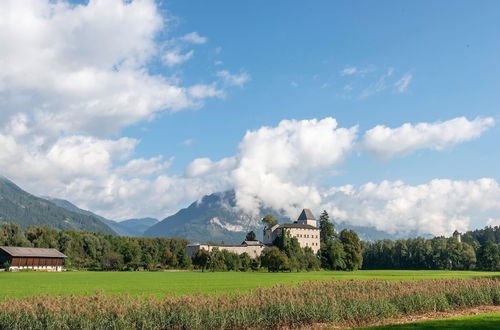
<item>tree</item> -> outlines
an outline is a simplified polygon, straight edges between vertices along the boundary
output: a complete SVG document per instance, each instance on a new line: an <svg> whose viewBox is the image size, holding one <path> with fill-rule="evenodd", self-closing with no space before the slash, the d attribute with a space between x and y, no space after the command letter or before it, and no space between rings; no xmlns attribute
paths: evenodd
<svg viewBox="0 0 500 330"><path fill-rule="evenodd" d="M163 250L161 260L161 262L164 266L169 267L173 267L177 266L177 262L178 263L176 255L172 253L170 249L167 247L166 246Z"/></svg>
<svg viewBox="0 0 500 330"><path fill-rule="evenodd" d="M326 210L324 210L320 216L320 225L319 223L320 231L320 239L321 243L325 243L332 240L336 237L335 227L334 224L329 221L329 216Z"/></svg>
<svg viewBox="0 0 500 330"><path fill-rule="evenodd" d="M254 231L251 231L247 233L245 240L248 241L256 241L256 235Z"/></svg>
<svg viewBox="0 0 500 330"><path fill-rule="evenodd" d="M251 268L252 264L252 259L246 252L239 255L240 265L240 270L243 271L247 271Z"/></svg>
<svg viewBox="0 0 500 330"><path fill-rule="evenodd" d="M477 264L479 269L488 270L495 270L500 269L500 251L498 245L490 241L486 241L486 243L481 246L478 251Z"/></svg>
<svg viewBox="0 0 500 330"><path fill-rule="evenodd" d="M110 271L115 270L113 271L121 270L123 266L123 260L122 256L115 252L108 252L102 256L101 261L101 265L102 269L106 271Z"/></svg>
<svg viewBox="0 0 500 330"><path fill-rule="evenodd" d="M363 259L362 254L362 249L361 242L358 236L355 232L350 230L345 229L340 232L339 238L343 245L345 254L345 260L346 270L356 270L361 268Z"/></svg>
<svg viewBox="0 0 500 330"><path fill-rule="evenodd" d="M318 270L320 267L320 261L313 251L310 247L306 247L305 249L304 247L304 253L303 264L307 270Z"/></svg>
<svg viewBox="0 0 500 330"><path fill-rule="evenodd" d="M269 214L265 216L264 217L262 220L263 223L267 224L268 227L271 227L277 224L278 222L276 218L272 215Z"/></svg>
<svg viewBox="0 0 500 330"><path fill-rule="evenodd" d="M339 240L334 240L322 244L320 249L321 259L321 266L324 268L334 270L342 270L346 269L346 265L345 261L346 255L343 245Z"/></svg>
<svg viewBox="0 0 500 330"><path fill-rule="evenodd" d="M198 267L202 269L203 273L205 269L208 265L210 257L210 253L206 250L204 249L200 249L196 251L195 252L192 259L193 264Z"/></svg>
<svg viewBox="0 0 500 330"><path fill-rule="evenodd" d="M288 259L287 255L276 247L266 247L263 251L261 257L261 262L262 266L268 268L268 271L273 272L288 270L289 268Z"/></svg>
<svg viewBox="0 0 500 330"><path fill-rule="evenodd" d="M192 261L188 254L186 253L184 249L180 249L177 253L176 258L177 258L179 267L183 269L187 269L192 267Z"/></svg>
<svg viewBox="0 0 500 330"><path fill-rule="evenodd" d="M212 272L217 271L223 271L227 270L225 261L223 253L217 248L215 248L210 252L210 256L209 261L207 266Z"/></svg>

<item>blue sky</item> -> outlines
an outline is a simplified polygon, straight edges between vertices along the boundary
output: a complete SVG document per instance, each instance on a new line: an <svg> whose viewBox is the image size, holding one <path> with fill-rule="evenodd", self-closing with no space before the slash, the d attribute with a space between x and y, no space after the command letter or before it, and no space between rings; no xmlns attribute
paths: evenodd
<svg viewBox="0 0 500 330"><path fill-rule="evenodd" d="M30 0L22 3L13 0L0 3L0 99L0 172L34 194L63 198L115 220L147 216L162 218L206 194L235 188L239 206L250 213L261 205L283 210L293 217L301 207L310 207L317 213L326 208L337 221L372 226L389 232L406 231L439 234L481 226L500 224L500 152L499 105L500 5L499 1L394 1L374 2L332 1L186 1L122 0L64 1Z"/></svg>
<svg viewBox="0 0 500 330"><path fill-rule="evenodd" d="M500 5L495 1L478 4L469 2L401 2L365 3L318 1L313 4L284 1L248 3L229 1L172 1L164 4L164 8L176 16L175 35L196 31L208 38L195 57L180 69L166 70L180 73L185 80L193 82L208 81L220 69L214 62L221 61L233 71L246 70L252 77L244 88L231 91L224 100L210 100L202 109L167 115L152 123L141 123L126 130L126 134L142 139L137 152L150 156L160 153L177 157L171 170L180 171L194 158L205 157L216 159L233 155L246 130L275 125L282 119L306 119L333 116L344 126L360 125L360 129L368 129L378 124L394 127L407 123L443 121L456 117L499 116L500 67L498 61L500 44L498 16ZM407 158L383 162L373 161L366 157L356 158L346 164L343 176L335 178L335 182L360 184L369 180L404 179L415 184L437 177L468 179L486 176L498 178L500 152L495 152L500 135L498 129L493 129L478 140L454 147L451 151L440 153L424 151ZM394 68L393 83L408 71L413 77L405 93L397 93L390 88L360 100L361 91L376 82L389 68ZM339 73L347 66L374 70L363 76L343 76ZM194 140L188 148L180 143L188 138ZM352 85L352 92L343 91L346 85ZM223 49L216 55L217 46Z"/></svg>

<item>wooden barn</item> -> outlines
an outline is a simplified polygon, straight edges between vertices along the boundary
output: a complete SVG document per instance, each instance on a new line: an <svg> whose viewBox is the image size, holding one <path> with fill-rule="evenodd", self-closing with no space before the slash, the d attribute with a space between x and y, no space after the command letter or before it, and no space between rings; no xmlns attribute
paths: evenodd
<svg viewBox="0 0 500 330"><path fill-rule="evenodd" d="M14 271L25 269L30 269L38 271L63 271L64 260L67 256L55 249L51 248L38 248L22 247L2 246L0 249L0 267L6 263L9 265L9 270Z"/></svg>

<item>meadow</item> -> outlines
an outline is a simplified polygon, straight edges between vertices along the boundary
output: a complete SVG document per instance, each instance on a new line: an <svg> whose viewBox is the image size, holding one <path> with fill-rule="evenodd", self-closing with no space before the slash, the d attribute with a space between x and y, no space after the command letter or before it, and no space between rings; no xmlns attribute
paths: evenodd
<svg viewBox="0 0 500 330"><path fill-rule="evenodd" d="M387 325L374 327L364 327L359 330L409 330L432 329L450 329L461 330L459 329L467 330L472 329L491 330L495 330L499 329L500 321L500 313L488 313L484 314L457 317L442 319L415 322L404 324Z"/></svg>
<svg viewBox="0 0 500 330"><path fill-rule="evenodd" d="M127 294L132 296L143 295L153 295L157 297L185 295L199 293L218 294L236 291L246 291L250 289L270 287L278 284L291 285L307 281L318 281L335 279L346 280L357 279L362 280L377 279L394 281L405 280L468 278L487 276L500 276L500 272L454 271L441 271L433 270L423 271L401 270L361 270L352 272L336 271L322 271L291 273L243 272L75 272L50 273L36 272L0 273L0 299L7 297L19 298L41 294L54 295L92 295L97 291L114 295Z"/></svg>
<svg viewBox="0 0 500 330"><path fill-rule="evenodd" d="M377 321L433 312L445 312L479 306L500 305L500 278L456 279L424 279L417 281L347 280L307 281L296 286L278 285L268 288L252 289L242 293L231 293L212 295L202 294L168 297L160 299L119 295L105 295L98 293L91 296L46 296L42 295L26 298L9 298L5 301L0 301L0 329L192 329L239 329L250 328L263 329L285 327L309 327L319 324L346 327L363 326Z"/></svg>

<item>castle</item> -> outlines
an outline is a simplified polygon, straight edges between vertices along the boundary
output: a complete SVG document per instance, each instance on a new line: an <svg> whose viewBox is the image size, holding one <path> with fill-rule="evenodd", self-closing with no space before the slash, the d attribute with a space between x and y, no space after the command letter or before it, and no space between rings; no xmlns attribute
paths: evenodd
<svg viewBox="0 0 500 330"><path fill-rule="evenodd" d="M272 246L274 239L282 234L284 230L288 231L291 237L295 237L302 248L307 247L311 248L315 254L320 250L320 230L317 226L317 222L310 209L303 209L298 218L295 222L287 224L278 224L271 226L267 226L264 230L264 242L256 241L244 241L239 245L207 244L188 244L185 249L188 255L192 257L197 250L204 250L211 251L216 248L220 250L226 250L238 254L247 253L250 257L254 258L260 255L266 246Z"/></svg>
<svg viewBox="0 0 500 330"><path fill-rule="evenodd" d="M289 224L277 224L271 227L266 227L264 230L264 244L271 245L275 238L281 235L285 229L287 230L292 238L295 237L302 248L307 247L311 248L315 254L320 248L320 230L317 226L317 222L310 209L303 209L297 220L293 223Z"/></svg>

